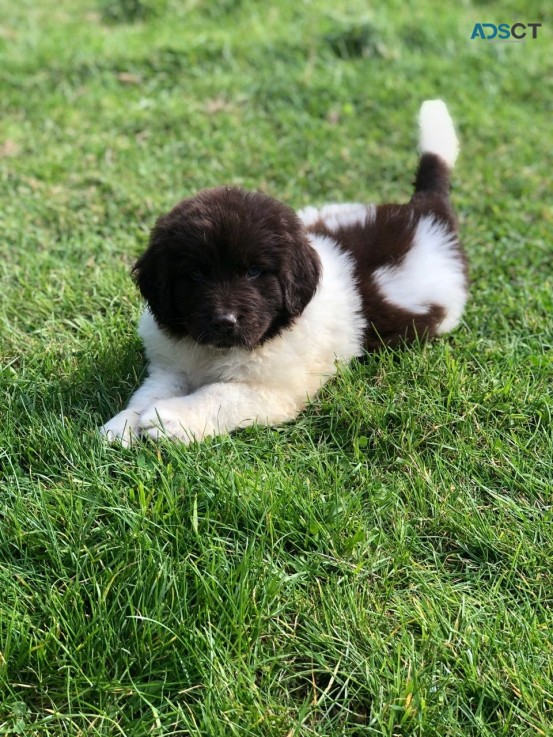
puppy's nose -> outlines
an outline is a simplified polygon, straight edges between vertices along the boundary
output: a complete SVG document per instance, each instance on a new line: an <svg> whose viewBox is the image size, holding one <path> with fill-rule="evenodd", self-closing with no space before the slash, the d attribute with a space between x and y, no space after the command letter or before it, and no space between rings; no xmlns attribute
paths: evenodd
<svg viewBox="0 0 553 737"><path fill-rule="evenodd" d="M212 319L212 324L214 328L217 332L226 334L231 333L234 329L237 323L237 319L235 315L231 313L225 313L216 315Z"/></svg>

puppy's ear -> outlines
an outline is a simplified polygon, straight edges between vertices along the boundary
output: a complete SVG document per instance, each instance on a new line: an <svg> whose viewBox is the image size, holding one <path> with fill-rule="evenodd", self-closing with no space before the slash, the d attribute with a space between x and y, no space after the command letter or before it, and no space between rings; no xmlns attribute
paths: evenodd
<svg viewBox="0 0 553 737"><path fill-rule="evenodd" d="M132 270L132 274L143 297L147 302L154 316L161 322L165 322L169 319L170 311L170 292L168 288L167 275L168 268L167 259L161 236L156 226L152 231L148 248L137 261Z"/></svg>
<svg viewBox="0 0 553 737"><path fill-rule="evenodd" d="M289 248L289 259L283 274L282 280L285 308L291 317L299 316L311 300L318 286L321 270L321 266L318 254L309 243L306 237L302 236L294 239L293 243Z"/></svg>

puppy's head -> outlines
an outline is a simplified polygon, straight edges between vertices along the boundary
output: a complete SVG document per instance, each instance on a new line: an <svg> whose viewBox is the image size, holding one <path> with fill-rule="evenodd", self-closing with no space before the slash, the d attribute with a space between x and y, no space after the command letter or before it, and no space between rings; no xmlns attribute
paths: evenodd
<svg viewBox="0 0 553 737"><path fill-rule="evenodd" d="M317 254L307 240L303 226L293 210L271 197L237 188L221 187L202 191L194 197L182 201L167 214L159 218L152 231L148 248L135 265L134 274L138 285L160 327L174 337L190 337L200 343L221 348L236 346L251 349L276 335L302 313L314 294L319 280L320 264Z"/></svg>

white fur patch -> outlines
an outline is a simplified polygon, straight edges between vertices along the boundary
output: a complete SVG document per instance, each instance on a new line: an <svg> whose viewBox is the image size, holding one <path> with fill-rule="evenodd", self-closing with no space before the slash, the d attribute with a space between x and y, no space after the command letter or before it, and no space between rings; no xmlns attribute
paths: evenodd
<svg viewBox="0 0 553 737"><path fill-rule="evenodd" d="M314 207L309 207L305 208L298 213L300 218L306 227L311 227L318 222L322 222L331 232L335 232L342 228L354 226L363 226L374 219L376 215L376 206L353 203L346 203L344 204L328 204L319 209Z"/></svg>
<svg viewBox="0 0 553 737"><path fill-rule="evenodd" d="M443 333L454 328L459 322L466 300L467 293L463 262L458 249L456 236L447 227L432 216L425 216L420 219L415 232L412 246L398 266L384 266L373 272L376 283L386 301L415 314L425 314L433 303L444 308L447 314L436 332Z"/></svg>
<svg viewBox="0 0 553 737"><path fill-rule="evenodd" d="M363 226L375 217L376 209L375 205L351 204L330 204L321 208L320 213L320 217L328 229L333 232L343 228L354 226Z"/></svg>
<svg viewBox="0 0 553 737"><path fill-rule="evenodd" d="M451 169L454 165L459 151L459 144L451 117L445 104L442 100L428 100L423 103L420 109L419 116L420 135L419 146L421 154L430 153L439 156Z"/></svg>
<svg viewBox="0 0 553 737"><path fill-rule="evenodd" d="M320 220L319 209L313 206L308 206L298 211L298 216L304 225L304 226L308 228L312 226Z"/></svg>

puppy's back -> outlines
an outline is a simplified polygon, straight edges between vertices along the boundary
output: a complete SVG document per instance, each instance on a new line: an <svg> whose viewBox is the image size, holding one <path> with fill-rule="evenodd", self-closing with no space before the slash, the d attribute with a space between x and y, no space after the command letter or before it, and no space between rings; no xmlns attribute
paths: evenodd
<svg viewBox="0 0 553 737"><path fill-rule="evenodd" d="M309 208L300 214L314 241L323 236L333 238L355 263L355 279L361 295L366 325L365 343L368 350L431 337L450 331L459 323L467 297L467 273L466 260L458 238L457 220L449 199L450 175L458 153L459 146L451 118L444 103L438 100L424 102L419 115L420 131L419 145L421 153L415 181L415 190L409 204L359 205L328 205L318 210Z"/></svg>

